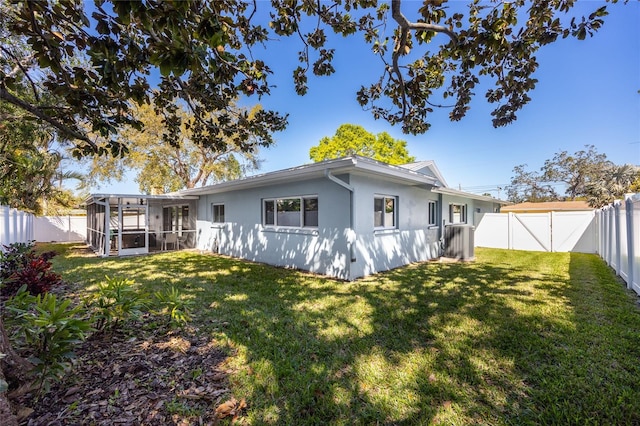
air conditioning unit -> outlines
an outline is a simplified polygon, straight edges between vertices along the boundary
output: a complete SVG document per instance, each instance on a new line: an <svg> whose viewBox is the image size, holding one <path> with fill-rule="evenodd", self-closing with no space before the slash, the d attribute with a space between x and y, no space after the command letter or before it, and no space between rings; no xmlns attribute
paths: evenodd
<svg viewBox="0 0 640 426"><path fill-rule="evenodd" d="M474 247L474 233L475 227L467 224L450 224L445 226L444 239L444 257L449 258L468 261L475 260Z"/></svg>

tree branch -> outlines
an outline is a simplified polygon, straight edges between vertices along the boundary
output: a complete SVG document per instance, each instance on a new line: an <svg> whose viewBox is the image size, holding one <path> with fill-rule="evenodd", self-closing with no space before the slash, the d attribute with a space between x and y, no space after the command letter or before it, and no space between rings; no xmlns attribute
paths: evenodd
<svg viewBox="0 0 640 426"><path fill-rule="evenodd" d="M457 35L447 27L440 25L419 22L413 23L408 20L402 13L400 9L401 3L402 0L392 0L392 17L397 22L401 29L406 30L415 30L430 31L447 34L456 44L457 42Z"/></svg>
<svg viewBox="0 0 640 426"><path fill-rule="evenodd" d="M32 88L33 94L37 102L41 101L35 84L31 77L25 68L25 66L22 62L28 63L34 60L35 56L32 54L22 59L22 61L17 57L10 51L4 47L0 45L0 50L4 51L6 55L10 56L14 60L16 64L14 68L6 77L12 77L16 75L21 70L25 77L29 82Z"/></svg>
<svg viewBox="0 0 640 426"><path fill-rule="evenodd" d="M4 100L30 113L40 119L48 123L61 132L66 135L84 142L88 144L94 151L98 151L98 146L85 135L74 130L53 118L45 114L38 108L9 93L5 88L0 86L0 99Z"/></svg>
<svg viewBox="0 0 640 426"><path fill-rule="evenodd" d="M402 74L399 68L398 62L401 55L405 54L409 32L413 30L430 31L438 33L443 33L447 35L457 44L457 35L445 26L419 22L413 23L408 20L402 13L400 9L401 4L401 0L392 0L392 17L399 24L400 38L398 44L396 45L392 55L392 73L395 74L402 94L402 112L403 118L406 114L407 104L405 86Z"/></svg>

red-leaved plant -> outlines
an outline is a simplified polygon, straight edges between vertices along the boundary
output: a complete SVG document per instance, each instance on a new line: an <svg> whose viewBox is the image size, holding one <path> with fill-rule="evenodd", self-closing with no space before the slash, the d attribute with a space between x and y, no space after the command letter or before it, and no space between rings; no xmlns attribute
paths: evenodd
<svg viewBox="0 0 640 426"><path fill-rule="evenodd" d="M34 295L37 295L49 292L52 288L62 283L62 279L60 275L50 270L52 265L50 259L56 255L54 251L40 253L36 253L33 244L19 244L14 247L15 245L5 246L5 251L0 256L0 278L2 281L0 284L0 298L5 299L14 296L21 286L26 285L28 292Z"/></svg>

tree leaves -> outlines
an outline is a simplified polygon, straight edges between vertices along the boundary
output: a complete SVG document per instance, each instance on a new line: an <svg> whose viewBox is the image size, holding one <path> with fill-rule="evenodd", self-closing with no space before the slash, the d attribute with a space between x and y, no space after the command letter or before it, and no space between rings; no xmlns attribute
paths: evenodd
<svg viewBox="0 0 640 426"><path fill-rule="evenodd" d="M606 155L598 152L594 145L586 145L584 149L571 154L564 150L556 153L552 159L546 160L539 172L525 170L526 165L515 166L513 170L515 174L507 190L509 200L516 203L526 201L536 202L545 201L551 201L560 199L553 186L557 184L564 185L566 198L572 200L579 197L586 198L592 207L600 207L622 197L626 193L632 191L634 183L640 182L640 169L632 165L616 165L606 159Z"/></svg>
<svg viewBox="0 0 640 426"><path fill-rule="evenodd" d="M157 112L150 106L133 107L134 116L144 124L144 131L128 127L120 131L116 142L123 142L114 146L120 147L128 144L129 151L123 155L95 157L91 159L89 178L96 184L122 179L127 171L133 171L141 192L150 194L171 192L241 177L247 172L258 167L258 144L251 137L246 146L240 146L233 131L218 142L208 139L196 143L197 132L204 132L204 122L210 120L219 126L227 128L244 127L249 132L259 132L251 129L251 120L263 111L257 107L249 112L234 106L232 111L220 115L208 114L202 116L198 119L183 108L178 108ZM170 138L176 145L171 145L163 142L163 136L168 132L173 132Z"/></svg>
<svg viewBox="0 0 640 426"><path fill-rule="evenodd" d="M224 112L241 97L270 95L268 64L253 56L252 47L274 36L299 38L303 47L298 54L299 65L293 73L296 94L303 95L308 91L308 71L318 76L333 75L335 50L329 43L328 31L344 36L360 33L381 61L380 77L375 83L362 83L356 100L376 117L401 126L405 133L418 134L429 130L429 116L435 107L443 107L440 97L450 100L450 119L459 120L465 116L481 75L496 84L485 94L488 101L496 104L492 113L494 126L504 126L516 120L518 111L531 101L528 93L535 88L536 52L543 46L570 36L583 39L601 29L608 11L603 5L587 16L564 21L574 2L510 2L494 4L473 1L462 7L458 2L450 6L444 1L430 1L416 7L415 3L392 0L391 6L371 0L320 2L311 1L289 2L274 0L269 4L262 2L120 2L97 0L91 9L78 0L55 2L24 1L1 7L0 31L12 45L22 40L29 46L22 55L3 57L0 85L3 100L23 108L56 128L60 134L76 142L76 156L127 152L125 148L113 148L118 130L136 124L131 106L152 102L157 110L168 110L169 105L184 104L196 118L213 111ZM194 142L220 150L226 135L233 133L240 149L272 145L274 133L285 128L287 116L275 111L267 111L243 122L247 127L225 128L210 120L203 120L194 135ZM58 104L16 102L13 77L7 72L21 64L24 77L33 81L42 76L33 90L47 90L56 95ZM96 145L87 133L88 129L112 140L111 149ZM182 120L169 111L166 123L180 127ZM164 142L175 146L177 134L170 131L163 135ZM263 7L268 8L269 15L256 13ZM402 13L418 17L412 23ZM388 25L392 18L398 26ZM160 84L154 83L159 72ZM450 39L440 37L443 31Z"/></svg>
<svg viewBox="0 0 640 426"><path fill-rule="evenodd" d="M391 164L405 164L415 161L415 157L409 155L406 145L406 141L393 139L388 133L384 132L375 135L365 130L362 126L350 124L343 124L337 130L333 138L325 137L321 139L318 145L311 147L309 152L310 158L316 162L348 156L357 155L368 157L373 159Z"/></svg>
<svg viewBox="0 0 640 426"><path fill-rule="evenodd" d="M3 12L3 28L17 40L24 37L40 66L26 69L27 73L37 74L42 69L46 72L41 88L55 92L64 108L57 108L31 103L33 110L46 117L60 133L76 141L74 156L125 154L127 143L115 137L119 130L128 125L139 126L132 114L131 105L153 101L159 111L171 104L182 102L198 117L207 112L227 110L240 95L265 94L270 90L265 83L270 70L259 60L249 60L243 55L236 55L224 46L239 48L234 16L247 25L242 14L247 5L184 2L140 4L97 2L90 23L80 2L70 1L57 3L39 2L24 2L9 6ZM282 129L286 123L286 118L275 112L245 120L246 128L221 128L212 120L203 120L193 140L201 142L208 140L221 141L229 132L237 136L238 145L250 149L257 143L267 146L273 143L272 133ZM160 73L159 96L151 97L153 69ZM88 130L110 140L99 146L90 138ZM176 132L168 132L162 136L168 144L176 144ZM179 117L169 111L167 121L179 127L182 123ZM68 66L79 58L85 62L79 66Z"/></svg>

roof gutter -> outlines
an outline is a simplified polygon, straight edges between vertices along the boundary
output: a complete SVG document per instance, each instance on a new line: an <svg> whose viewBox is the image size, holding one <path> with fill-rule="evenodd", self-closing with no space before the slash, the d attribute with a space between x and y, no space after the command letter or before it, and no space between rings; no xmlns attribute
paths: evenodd
<svg viewBox="0 0 640 426"><path fill-rule="evenodd" d="M479 195L449 188L436 188L438 187L432 189L432 192L440 194L450 195L457 196L461 196L473 199L475 200L492 202L497 204L506 205L511 204L510 202L497 199L492 197Z"/></svg>

